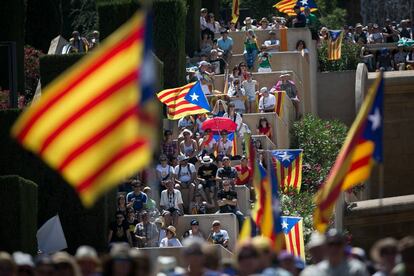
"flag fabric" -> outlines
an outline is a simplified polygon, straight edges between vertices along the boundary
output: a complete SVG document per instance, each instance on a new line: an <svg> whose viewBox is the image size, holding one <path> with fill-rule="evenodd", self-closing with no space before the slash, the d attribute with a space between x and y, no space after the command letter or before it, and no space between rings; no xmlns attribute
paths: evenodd
<svg viewBox="0 0 414 276"><path fill-rule="evenodd" d="M274 166L276 170L279 183L282 190L286 191L289 189L294 189L298 192L300 191L302 178L302 171L303 149L289 149L287 150L274 150L271 152Z"/></svg>
<svg viewBox="0 0 414 276"><path fill-rule="evenodd" d="M36 236L38 243L38 250L42 252L42 254L52 254L59 251L67 248L67 244L61 223L58 214L44 223L37 232Z"/></svg>
<svg viewBox="0 0 414 276"><path fill-rule="evenodd" d="M383 104L384 82L381 72L377 79L369 90L367 95L353 124L330 172L326 182L321 186L315 197L316 207L313 217L315 228L320 232L325 232L329 223L334 207L335 203L341 192L349 189L368 179L370 175L372 167L374 163L382 163L383 159L382 139L383 135Z"/></svg>
<svg viewBox="0 0 414 276"><path fill-rule="evenodd" d="M184 86L176 88L163 90L157 93L157 96L161 102L165 104L168 108L168 119L172 120L176 120L189 115L207 113L211 111L210 106L202 90L200 82L194 82Z"/></svg>
<svg viewBox="0 0 414 276"><path fill-rule="evenodd" d="M279 12L288 14L290 16L295 16L296 14L293 9L295 5L301 7L302 12L306 6L310 8L311 12L313 12L317 10L318 9L315 1L313 0L282 0L277 3L274 6Z"/></svg>
<svg viewBox="0 0 414 276"><path fill-rule="evenodd" d="M276 100L275 107L275 111L280 118L282 118L283 115L284 103L286 97L286 93L283 91L276 91L275 96Z"/></svg>
<svg viewBox="0 0 414 276"><path fill-rule="evenodd" d="M303 234L303 218L299 217L282 216L281 219L282 223L281 223L285 239L286 248L289 253L300 258L305 261L304 239Z"/></svg>
<svg viewBox="0 0 414 276"><path fill-rule="evenodd" d="M40 156L47 164L60 173L76 190L85 206L92 206L98 196L149 164L153 158L150 148L150 132L141 130L142 124L151 125L147 121L148 117L143 114L139 104L142 98L141 77L146 24L146 13L138 12L133 18L111 35L94 51L87 55L78 63L56 79L44 89L42 98L24 112L12 128L12 134L24 147Z"/></svg>
<svg viewBox="0 0 414 276"><path fill-rule="evenodd" d="M239 0L233 0L232 3L232 18L231 22L235 24L237 23L239 16Z"/></svg>
<svg viewBox="0 0 414 276"><path fill-rule="evenodd" d="M296 15L293 9L297 2L297 0L282 0L280 1L273 6L279 11L279 12L288 14L290 16Z"/></svg>
<svg viewBox="0 0 414 276"><path fill-rule="evenodd" d="M288 51L288 41L287 37L288 29L286 28L279 28L280 42L280 47L279 49L281 52Z"/></svg>
<svg viewBox="0 0 414 276"><path fill-rule="evenodd" d="M275 252L281 251L285 244L285 240L283 237L282 220L281 215L282 211L281 210L281 206L279 198L279 190L278 192L279 186L278 181L275 170L269 163L270 179L271 189L271 193L272 201L271 199L272 216L272 220L273 224L271 236L270 237L273 242Z"/></svg>
<svg viewBox="0 0 414 276"><path fill-rule="evenodd" d="M240 242L251 239L252 238L260 234L258 233L257 228L257 227L252 217L250 216L244 220L242 228L239 235L238 241Z"/></svg>
<svg viewBox="0 0 414 276"><path fill-rule="evenodd" d="M337 60L341 59L341 48L342 44L343 32L340 30L329 30L328 33L328 52L327 50L328 56L328 60Z"/></svg>

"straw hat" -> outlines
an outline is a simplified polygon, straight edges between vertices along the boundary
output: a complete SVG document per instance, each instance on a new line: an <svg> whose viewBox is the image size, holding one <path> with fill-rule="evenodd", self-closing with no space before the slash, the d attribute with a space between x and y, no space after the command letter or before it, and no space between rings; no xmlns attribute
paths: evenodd
<svg viewBox="0 0 414 276"><path fill-rule="evenodd" d="M244 21L242 22L245 24L247 24L248 21L251 25L252 21L251 17L246 17Z"/></svg>
<svg viewBox="0 0 414 276"><path fill-rule="evenodd" d="M184 134L188 133L190 136L191 138L193 134L190 130L186 129L185 129L180 133L179 138L183 138L184 136Z"/></svg>
<svg viewBox="0 0 414 276"><path fill-rule="evenodd" d="M265 17L264 17L258 22L261 24L263 22L269 23L268 19Z"/></svg>
<svg viewBox="0 0 414 276"><path fill-rule="evenodd" d="M176 228L173 226L171 225L167 227L167 230L171 232L172 234L173 232L173 236L176 236Z"/></svg>

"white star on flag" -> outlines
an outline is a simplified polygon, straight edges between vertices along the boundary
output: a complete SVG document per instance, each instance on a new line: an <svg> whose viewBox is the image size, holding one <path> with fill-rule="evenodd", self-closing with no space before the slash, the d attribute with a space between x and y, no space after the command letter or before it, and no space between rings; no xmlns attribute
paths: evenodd
<svg viewBox="0 0 414 276"><path fill-rule="evenodd" d="M371 121L372 125L372 126L371 130L374 131L381 126L381 116L379 108L376 108L374 112L374 114L370 114L368 117L368 120Z"/></svg>
<svg viewBox="0 0 414 276"><path fill-rule="evenodd" d="M308 0L302 0L300 1L302 5L303 6L307 6L308 4Z"/></svg>
<svg viewBox="0 0 414 276"><path fill-rule="evenodd" d="M291 156L292 155L289 155L285 150L285 153L284 151L282 155L279 156L282 158L282 162L287 160L288 162L290 160Z"/></svg>
<svg viewBox="0 0 414 276"><path fill-rule="evenodd" d="M283 220L282 223L282 229L288 229L289 224L288 224L286 220Z"/></svg>
<svg viewBox="0 0 414 276"><path fill-rule="evenodd" d="M198 97L199 97L194 91L193 94L190 95L192 101L198 101Z"/></svg>

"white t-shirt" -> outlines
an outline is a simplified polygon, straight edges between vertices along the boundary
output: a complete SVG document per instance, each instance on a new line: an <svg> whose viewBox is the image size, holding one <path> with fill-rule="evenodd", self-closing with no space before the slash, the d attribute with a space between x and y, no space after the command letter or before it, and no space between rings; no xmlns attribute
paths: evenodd
<svg viewBox="0 0 414 276"><path fill-rule="evenodd" d="M161 192L160 205L167 209L172 208L179 209L179 205L182 204L183 204L182 196L180 191L176 189L174 189L173 193L168 193L168 190L165 190Z"/></svg>
<svg viewBox="0 0 414 276"><path fill-rule="evenodd" d="M272 45L276 45L280 46L280 41L278 40L266 40L263 44L267 47ZM266 50L266 52L273 53L279 52L279 50L277 49L269 49L271 50Z"/></svg>
<svg viewBox="0 0 414 276"><path fill-rule="evenodd" d="M180 241L176 238L169 239L166 237L162 239L160 243L160 247L182 247L182 245Z"/></svg>
<svg viewBox="0 0 414 276"><path fill-rule="evenodd" d="M156 171L160 173L161 177L164 178L169 174L169 178L170 177L174 174L174 168L171 166L167 164L167 166L163 167L162 168L161 164L158 164L156 167Z"/></svg>
<svg viewBox="0 0 414 276"><path fill-rule="evenodd" d="M218 153L224 155L225 155L227 151L230 147L231 150L233 146L233 142L229 140L228 140L224 143L220 140L218 143Z"/></svg>
<svg viewBox="0 0 414 276"><path fill-rule="evenodd" d="M257 82L256 80L252 80L249 82L246 80L242 82L242 84L245 90L246 96L251 97L251 98L255 97L256 87Z"/></svg>
<svg viewBox="0 0 414 276"><path fill-rule="evenodd" d="M212 139L211 140L204 149L207 151L207 154L210 154L214 152L214 147L216 143L216 140ZM200 138L199 143L200 147L201 146L203 142L203 138Z"/></svg>
<svg viewBox="0 0 414 276"><path fill-rule="evenodd" d="M276 102L276 99L274 95L273 94L269 94L269 96L265 98L264 96L261 97L259 101L259 109L262 110L266 110L270 108L271 106L275 106Z"/></svg>
<svg viewBox="0 0 414 276"><path fill-rule="evenodd" d="M192 173L196 173L196 171L195 166L191 163L187 163L189 164L181 168L181 172L180 169L180 165L177 165L174 170L178 180L183 182L187 182L191 180L191 177Z"/></svg>
<svg viewBox="0 0 414 276"><path fill-rule="evenodd" d="M213 232L211 237L214 242L217 243L221 244L223 241L228 240L229 240L229 236L227 231L222 229L221 228L219 232Z"/></svg>

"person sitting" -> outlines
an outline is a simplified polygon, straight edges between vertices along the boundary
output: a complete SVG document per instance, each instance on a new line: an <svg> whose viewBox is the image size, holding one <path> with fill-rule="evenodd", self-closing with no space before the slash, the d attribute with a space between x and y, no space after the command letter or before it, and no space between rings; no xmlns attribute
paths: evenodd
<svg viewBox="0 0 414 276"><path fill-rule="evenodd" d="M261 96L259 102L259 112L263 113L266 112L274 112L275 110L276 99L274 95L273 94L269 94L267 87L262 87L260 91Z"/></svg>
<svg viewBox="0 0 414 276"><path fill-rule="evenodd" d="M160 203L161 213L164 218L165 225L177 225L178 217L183 214L183 202L181 192L177 189L174 188L174 181L168 180L164 183L167 189L161 192Z"/></svg>
<svg viewBox="0 0 414 276"><path fill-rule="evenodd" d="M144 188L143 191L147 196L147 202L148 203L144 204L144 208L148 213L150 217L151 218L155 218L159 216L160 215L158 210L157 208L157 204L155 200L151 198L152 196L152 192L151 188L147 186L147 187Z"/></svg>
<svg viewBox="0 0 414 276"><path fill-rule="evenodd" d="M124 222L125 218L122 212L117 212L115 216L116 217L116 221L111 223L109 227L108 243L111 245L112 243L123 242L129 243L132 247L132 241L130 233L128 230L128 225Z"/></svg>
<svg viewBox="0 0 414 276"><path fill-rule="evenodd" d="M214 244L219 244L226 248L228 247L230 238L227 231L223 229L221 229L221 222L218 220L214 220L212 224L212 227L210 235L208 239L210 241Z"/></svg>
<svg viewBox="0 0 414 276"><path fill-rule="evenodd" d="M117 212L122 212L125 217L127 213L127 209L125 195L123 194L119 194L117 198Z"/></svg>
<svg viewBox="0 0 414 276"><path fill-rule="evenodd" d="M199 155L201 159L206 156L211 156L209 157L214 158L214 153L216 141L214 138L214 136L210 129L206 129L206 130L203 137L199 139L199 148L200 152Z"/></svg>
<svg viewBox="0 0 414 276"><path fill-rule="evenodd" d="M218 50L214 49L212 49L210 53L210 57L209 60L212 67L212 72L215 74L224 74L225 62L223 58L219 56L219 54Z"/></svg>
<svg viewBox="0 0 414 276"><path fill-rule="evenodd" d="M301 40L298 40L296 44L296 48L295 48L297 52L301 53L301 54L309 64L309 51L306 47L306 45L305 41Z"/></svg>
<svg viewBox="0 0 414 276"><path fill-rule="evenodd" d="M265 135L270 139L272 139L272 129L268 121L265 117L261 117L259 120L259 122L257 130L257 134L260 135Z"/></svg>
<svg viewBox="0 0 414 276"><path fill-rule="evenodd" d="M292 22L294 28L302 28L306 27L306 17L305 15L301 10L300 6L296 5L293 8L293 9L296 14L296 15Z"/></svg>
<svg viewBox="0 0 414 276"><path fill-rule="evenodd" d="M193 133L189 130L188 129L184 129L180 135L179 138L184 138L184 139L180 144L180 155L184 155L184 156L188 157L190 163L194 164L198 161L196 156L198 152L198 147L197 142L193 139L192 138Z"/></svg>
<svg viewBox="0 0 414 276"><path fill-rule="evenodd" d="M388 49L386 48L382 48L380 52L380 54L377 59L377 63L376 67L377 71L393 71L394 69L394 60L392 59Z"/></svg>
<svg viewBox="0 0 414 276"><path fill-rule="evenodd" d="M136 245L136 240L134 235L134 231L136 224L137 226L138 221L137 217L138 217L132 208L128 210L125 222L126 226L127 225L131 238L133 246L134 245Z"/></svg>
<svg viewBox="0 0 414 276"><path fill-rule="evenodd" d="M256 95L258 92L258 82L252 78L252 73L248 72L247 76L247 80L242 81L242 86L243 86L245 90L245 94L247 98L247 113L251 113L256 112L256 106L255 108L256 102Z"/></svg>
<svg viewBox="0 0 414 276"><path fill-rule="evenodd" d="M205 237L201 230L199 228L199 221L195 219L192 219L190 223L190 229L186 231L185 232L183 235L183 239L188 238L199 238L203 240L205 240Z"/></svg>
<svg viewBox="0 0 414 276"><path fill-rule="evenodd" d="M193 198L195 189L196 171L195 166L191 163L188 162L188 157L183 155L180 155L178 159L179 163L180 164L175 167L175 173L174 177L176 182L179 184L180 190L188 190L188 196L186 196L184 203L186 211L188 209L189 205Z"/></svg>
<svg viewBox="0 0 414 276"><path fill-rule="evenodd" d="M164 137L161 146L161 154L165 154L167 158L170 163L173 158L178 156L178 146L176 141L173 141L172 137L172 131L170 130L165 130L164 133Z"/></svg>
<svg viewBox="0 0 414 276"><path fill-rule="evenodd" d="M231 162L229 157L225 156L222 160L223 166L217 170L216 180L220 182L219 183L224 181L225 180L230 180L231 184L234 185L234 183L238 175L237 171L235 168L231 167Z"/></svg>
<svg viewBox="0 0 414 276"><path fill-rule="evenodd" d="M188 115L178 120L178 127L179 131L183 131L185 129L193 129L195 124L194 119L192 116Z"/></svg>
<svg viewBox="0 0 414 276"><path fill-rule="evenodd" d="M242 212L238 209L237 204L237 192L231 189L231 181L227 180L224 180L222 184L222 188L217 194L217 198L219 207L219 211L216 213L232 213L236 215L238 221L239 227L240 231L241 229L243 224L244 218L244 216Z"/></svg>
<svg viewBox="0 0 414 276"><path fill-rule="evenodd" d="M248 187L251 187L252 177L252 170L248 165L248 160L246 156L242 156L241 158L241 162L240 164L235 166L235 168L237 172L237 177L235 185L244 185Z"/></svg>
<svg viewBox="0 0 414 276"><path fill-rule="evenodd" d="M133 189L133 191L127 194L126 200L127 204L127 208L133 208L135 212L139 212L143 210L144 206L144 205L147 201L147 196L141 191L142 187L142 183L138 180L134 180L132 183Z"/></svg>
<svg viewBox="0 0 414 276"><path fill-rule="evenodd" d="M162 239L160 243L160 247L182 247L182 245L180 241L176 238L176 228L173 226L171 225L166 228L166 237Z"/></svg>
<svg viewBox="0 0 414 276"><path fill-rule="evenodd" d="M162 184L168 179L173 179L174 173L174 168L168 164L168 160L166 156L161 154L159 163L160 162L156 167L156 170L155 168L157 182L159 183L159 188L160 192L165 189L164 185Z"/></svg>
<svg viewBox="0 0 414 276"><path fill-rule="evenodd" d="M246 17L244 21L242 22L246 25L241 28L241 31L248 31L250 29L255 30L257 27L252 24L253 22L252 18L250 17Z"/></svg>
<svg viewBox="0 0 414 276"><path fill-rule="evenodd" d="M270 62L271 54L267 52L261 52L258 56L258 72L261 73L267 73L272 72L272 70Z"/></svg>
<svg viewBox="0 0 414 276"><path fill-rule="evenodd" d="M264 42L262 45L261 50L270 53L274 53L279 52L280 45L280 41L276 38L276 32L273 30L272 29L269 33L269 39L264 41Z"/></svg>
<svg viewBox="0 0 414 276"><path fill-rule="evenodd" d="M240 81L244 80L243 79L242 75L241 77L241 72L239 66L237 65L235 65L232 70L232 73L229 75L228 80L228 85L229 87L233 85L234 80L237 79Z"/></svg>
<svg viewBox="0 0 414 276"><path fill-rule="evenodd" d="M271 25L270 27L269 22L267 18L265 17L263 17L259 22L260 26L256 29L261 30L271 30Z"/></svg>
<svg viewBox="0 0 414 276"><path fill-rule="evenodd" d="M197 117L195 127L195 133L200 133L198 134L202 135L204 134L204 130L202 129L202 125L208 118L206 113L202 113L204 114L199 114Z"/></svg>
<svg viewBox="0 0 414 276"><path fill-rule="evenodd" d="M259 51L259 46L258 48L256 37L253 30L251 29L250 29L246 31L246 37L244 43L244 49L243 54L245 58L245 60L247 64L248 69L253 69L256 58Z"/></svg>
<svg viewBox="0 0 414 276"><path fill-rule="evenodd" d="M235 107L236 110L240 113L244 113L245 111L245 91L243 87L241 86L240 81L239 79L235 79L230 87L228 91L228 96L230 97L230 101L229 108L230 110L230 106Z"/></svg>
<svg viewBox="0 0 414 276"><path fill-rule="evenodd" d="M204 190L207 194L208 195L210 195L210 193L214 193L214 189L216 185L216 176L218 168L217 167L213 162L212 158L210 156L206 155L207 156L204 156L201 162L201 166L198 169L198 178L200 181Z"/></svg>
<svg viewBox="0 0 414 276"><path fill-rule="evenodd" d="M217 160L221 161L224 157L231 157L232 155L233 142L228 139L228 134L227 130L222 130L220 133L221 137L219 140L216 144Z"/></svg>
<svg viewBox="0 0 414 276"><path fill-rule="evenodd" d="M373 27L373 31L368 37L368 42L369 44L384 43L384 39L383 35L380 30L378 24L374 24Z"/></svg>
<svg viewBox="0 0 414 276"><path fill-rule="evenodd" d="M207 199L206 193L202 190L198 190L195 194L194 200L190 203L190 213L193 214L207 214L211 209L215 208L215 204L213 202L214 194L211 194Z"/></svg>
<svg viewBox="0 0 414 276"><path fill-rule="evenodd" d="M295 109L296 117L297 119L299 116L299 99L297 93L297 88L294 82L295 81L289 80L289 79L291 75L286 73L287 74L281 74L280 79L276 84L271 90L271 92L280 91L285 91L287 95L290 99Z"/></svg>
<svg viewBox="0 0 414 276"><path fill-rule="evenodd" d="M393 58L394 60L394 69L397 70L405 70L405 63L407 55L407 54L404 50L404 46L400 44L398 46L398 52L395 53Z"/></svg>
<svg viewBox="0 0 414 276"><path fill-rule="evenodd" d="M134 235L137 241L137 247L141 248L150 247L158 247L158 238L159 234L157 226L149 220L149 214L145 211L144 210L141 214L141 222L136 224L134 231Z"/></svg>
<svg viewBox="0 0 414 276"><path fill-rule="evenodd" d="M89 48L89 44L88 40L84 37L81 37L79 32L78 31L74 31L72 34L72 38L70 38L69 42L72 46L76 53L84 53L88 52Z"/></svg>
<svg viewBox="0 0 414 276"><path fill-rule="evenodd" d="M227 106L224 100L218 99L220 100L217 100L212 111L213 116L216 117L223 117L223 116L227 111Z"/></svg>
<svg viewBox="0 0 414 276"><path fill-rule="evenodd" d="M218 46L223 52L223 58L228 62L230 57L232 56L233 40L232 38L228 36L228 30L224 29L222 30L221 31L221 36L217 41Z"/></svg>

